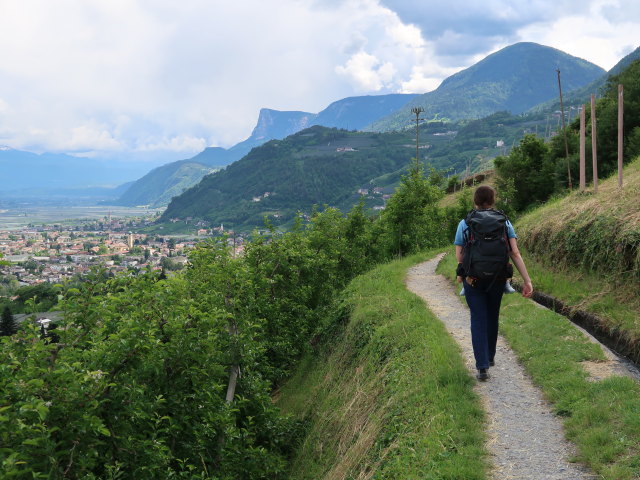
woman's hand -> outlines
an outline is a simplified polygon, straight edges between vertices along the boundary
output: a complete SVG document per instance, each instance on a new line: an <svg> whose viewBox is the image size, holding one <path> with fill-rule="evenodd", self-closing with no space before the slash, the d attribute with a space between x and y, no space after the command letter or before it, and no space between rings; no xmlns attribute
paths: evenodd
<svg viewBox="0 0 640 480"><path fill-rule="evenodd" d="M461 276L458 276L456 277L457 283L462 283L462 279L463 280Z"/></svg>
<svg viewBox="0 0 640 480"><path fill-rule="evenodd" d="M527 281L529 282L525 282L522 291L522 296L526 298L530 298L532 295L533 291L533 287L531 281Z"/></svg>

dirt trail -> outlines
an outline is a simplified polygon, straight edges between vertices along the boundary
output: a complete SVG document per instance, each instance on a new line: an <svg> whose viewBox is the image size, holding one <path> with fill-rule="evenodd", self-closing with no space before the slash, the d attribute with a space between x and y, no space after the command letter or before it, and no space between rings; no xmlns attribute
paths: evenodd
<svg viewBox="0 0 640 480"><path fill-rule="evenodd" d="M491 379L486 382L478 382L475 388L484 405L488 420L488 447L493 465L492 478L496 480L572 480L597 478L584 467L569 462L575 447L564 439L561 421L554 414L538 388L534 386L503 337L499 337L496 358L496 366L490 369ZM471 344L468 307L462 303L450 283L442 276L434 273L442 254L433 259L415 266L409 270L406 281L408 289L423 298L431 310L437 315L460 346L470 372L476 373Z"/></svg>

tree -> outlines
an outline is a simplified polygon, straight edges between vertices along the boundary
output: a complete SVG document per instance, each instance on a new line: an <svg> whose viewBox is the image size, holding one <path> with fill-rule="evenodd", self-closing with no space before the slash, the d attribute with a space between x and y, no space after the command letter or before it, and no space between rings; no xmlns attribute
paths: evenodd
<svg viewBox="0 0 640 480"><path fill-rule="evenodd" d="M0 321L0 336L9 336L14 334L17 330L13 315L9 306L5 306L3 310L2 315Z"/></svg>
<svg viewBox="0 0 640 480"><path fill-rule="evenodd" d="M618 91L618 84L624 85L624 139L626 143L630 135L635 144L637 133L633 135L633 130L640 125L640 60L636 60L620 73L609 78L604 93L603 98L599 100L597 105L598 145L598 155L599 173L604 177L615 171L617 167ZM625 161L630 161L629 157L625 155ZM625 154L635 152L627 150Z"/></svg>
<svg viewBox="0 0 640 480"><path fill-rule="evenodd" d="M437 203L443 195L443 191L424 176L424 170L422 164L414 159L407 175L402 176L401 184L389 201L382 215L382 225L385 230L390 253L402 256L421 249L436 246L442 244L446 230Z"/></svg>
<svg viewBox="0 0 640 480"><path fill-rule="evenodd" d="M549 157L549 148L542 138L532 134L527 134L515 148L506 156L497 157L494 162L499 178L497 185L499 191L509 192L513 194L513 207L518 211L524 210L530 205L547 200L553 192L555 187L554 180L555 163Z"/></svg>

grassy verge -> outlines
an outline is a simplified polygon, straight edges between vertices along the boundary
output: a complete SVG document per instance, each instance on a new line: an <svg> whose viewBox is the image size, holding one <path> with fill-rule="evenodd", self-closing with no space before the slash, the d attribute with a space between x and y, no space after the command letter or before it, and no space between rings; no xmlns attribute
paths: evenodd
<svg viewBox="0 0 640 480"><path fill-rule="evenodd" d="M532 211L518 220L518 232L522 235L523 245L529 249L531 253L554 263L572 267L579 266L586 271L594 271L608 274L610 283L633 283L637 289L640 284L640 210L637 205L640 194L640 157L624 167L624 187L619 189L616 176L603 180L597 194L590 190L583 192L575 191L563 198L549 202L543 206Z"/></svg>
<svg viewBox="0 0 640 480"><path fill-rule="evenodd" d="M589 341L563 317L548 310L539 308L534 304L518 295L511 295L504 298L501 316L501 331L533 379L542 389L546 397L552 402L555 412L563 418L567 437L576 444L578 449L577 460L587 465L603 478L613 480L628 480L640 478L640 385L629 378L615 376L599 381L590 381L582 362L603 362L604 356L599 347ZM455 259L451 253L441 263L438 270L454 281ZM583 287L581 283L575 282L556 287L564 290L566 296L578 298ZM537 266L533 273L534 286L540 287L541 266ZM556 277L546 272L551 283Z"/></svg>
<svg viewBox="0 0 640 480"><path fill-rule="evenodd" d="M525 260L531 277L535 279L535 285L537 289L564 301L573 308L592 313L602 319L605 328L611 332L623 331L633 344L640 344L640 297L637 290L638 285L630 282L621 284L616 282L609 278L600 276L594 273L559 265L550 265L524 252Z"/></svg>
<svg viewBox="0 0 640 480"><path fill-rule="evenodd" d="M308 433L293 459L290 479L466 479L486 479L486 457L483 428L485 418L477 397L472 390L474 382L467 372L457 346L436 317L427 310L422 300L406 290L404 280L408 267L435 255L431 252L381 266L352 282L344 297L346 323L329 334L316 352L305 359L297 373L280 391L277 400L280 409L308 422Z"/></svg>

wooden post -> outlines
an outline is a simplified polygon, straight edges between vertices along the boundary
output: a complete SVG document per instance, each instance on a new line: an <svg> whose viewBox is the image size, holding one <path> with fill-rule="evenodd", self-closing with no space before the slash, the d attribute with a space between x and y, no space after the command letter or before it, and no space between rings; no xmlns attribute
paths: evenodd
<svg viewBox="0 0 640 480"><path fill-rule="evenodd" d="M623 85L619 83L618 88L618 187L622 189L623 179L623 115L624 111L623 90Z"/></svg>
<svg viewBox="0 0 640 480"><path fill-rule="evenodd" d="M559 90L560 103L561 109L562 123L563 133L564 135L565 151L567 166L568 178L568 182L569 190L572 191L572 182L570 165L569 156L568 144L565 120L564 115L564 110L562 90L561 86L560 71L561 70L557 69L557 74Z"/></svg>
<svg viewBox="0 0 640 480"><path fill-rule="evenodd" d="M583 104L581 107L580 116L580 161L579 165L580 171L580 191L584 191L586 187L586 181L585 162L586 152L585 143L586 135L585 131L586 117L585 109L586 105Z"/></svg>
<svg viewBox="0 0 640 480"><path fill-rule="evenodd" d="M591 123L592 145L593 174L593 184L594 192L597 193L598 189L598 182L597 159L597 138L596 115L596 109L595 94L591 94Z"/></svg>

